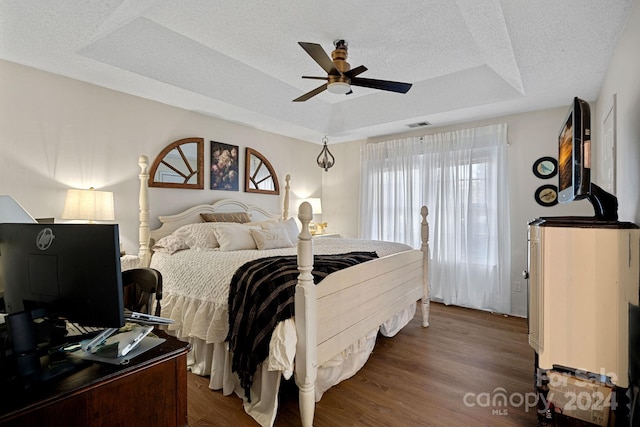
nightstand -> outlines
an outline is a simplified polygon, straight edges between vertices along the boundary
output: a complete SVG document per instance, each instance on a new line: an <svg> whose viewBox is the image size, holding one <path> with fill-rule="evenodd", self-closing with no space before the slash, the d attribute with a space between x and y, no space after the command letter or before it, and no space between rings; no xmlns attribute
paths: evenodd
<svg viewBox="0 0 640 427"><path fill-rule="evenodd" d="M142 267L141 263L141 259L136 255L125 255L121 256L121 270L123 271L131 269L136 268Z"/></svg>

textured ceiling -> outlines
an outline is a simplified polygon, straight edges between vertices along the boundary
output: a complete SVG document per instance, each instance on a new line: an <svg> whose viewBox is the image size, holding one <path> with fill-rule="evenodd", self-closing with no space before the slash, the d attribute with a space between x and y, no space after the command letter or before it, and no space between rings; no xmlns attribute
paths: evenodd
<svg viewBox="0 0 640 427"><path fill-rule="evenodd" d="M409 124L426 121L435 126L568 105L574 95L591 101L595 100L632 0L398 0L318 1L126 0L0 0L0 58L260 129L317 143L327 134L333 143L405 131ZM361 77L414 83L407 95L356 87L351 95L338 95L325 92L303 103L290 102L323 82L302 79L301 75L324 76L324 72L296 42L318 42L330 54L335 38L348 40L350 66L364 65L369 69Z"/></svg>

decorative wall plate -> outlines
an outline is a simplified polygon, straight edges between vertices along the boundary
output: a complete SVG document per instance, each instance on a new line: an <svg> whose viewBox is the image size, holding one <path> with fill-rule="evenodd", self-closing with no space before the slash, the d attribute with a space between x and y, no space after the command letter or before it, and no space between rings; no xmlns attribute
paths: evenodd
<svg viewBox="0 0 640 427"><path fill-rule="evenodd" d="M539 178L546 179L551 178L557 174L557 160L551 157L540 157L533 165L533 174Z"/></svg>
<svg viewBox="0 0 640 427"><path fill-rule="evenodd" d="M535 192L534 197L537 203L543 206L547 207L556 205L558 202L558 197L557 186L553 185L543 185L538 188Z"/></svg>

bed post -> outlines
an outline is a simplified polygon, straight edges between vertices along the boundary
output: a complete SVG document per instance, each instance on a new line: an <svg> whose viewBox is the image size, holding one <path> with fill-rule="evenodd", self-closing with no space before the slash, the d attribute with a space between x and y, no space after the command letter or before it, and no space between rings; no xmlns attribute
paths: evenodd
<svg viewBox="0 0 640 427"><path fill-rule="evenodd" d="M429 277L428 278L429 268L429 225L427 221L428 209L426 206L422 206L421 211L421 250L423 253L423 283L422 312L422 327L429 327L430 294Z"/></svg>
<svg viewBox="0 0 640 427"><path fill-rule="evenodd" d="M311 206L307 201L300 205L298 212L298 218L302 224L297 245L299 275L295 295L295 320L297 339L295 367L295 379L299 389L299 403L302 425L306 427L312 427L315 408L315 382L317 374L317 318L316 291L312 276L313 264L313 246L312 237L309 231L309 222L313 219Z"/></svg>
<svg viewBox="0 0 640 427"><path fill-rule="evenodd" d="M150 249L149 207L148 185L149 173L148 169L149 161L148 156L141 155L138 162L141 169L139 176L140 181L139 204L139 252L138 256L142 267L148 267L150 263L151 252Z"/></svg>
<svg viewBox="0 0 640 427"><path fill-rule="evenodd" d="M284 204L283 208L283 221L286 221L289 217L289 203L290 185L291 175L287 174L285 178L285 183L286 181L285 188Z"/></svg>

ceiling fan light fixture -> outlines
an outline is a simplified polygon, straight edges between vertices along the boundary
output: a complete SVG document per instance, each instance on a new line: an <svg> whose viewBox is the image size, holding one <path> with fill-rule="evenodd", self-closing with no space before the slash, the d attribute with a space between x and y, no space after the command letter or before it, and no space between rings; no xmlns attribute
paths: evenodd
<svg viewBox="0 0 640 427"><path fill-rule="evenodd" d="M342 82L336 82L332 83L329 83L327 87L328 91L335 94L347 94L351 89L350 85L346 83Z"/></svg>
<svg viewBox="0 0 640 427"><path fill-rule="evenodd" d="M293 102L303 102L325 91L335 94L348 94L352 93L352 86L369 88L399 93L405 93L411 88L412 84L400 82L384 80L363 78L359 77L363 72L367 71L367 67L361 65L352 69L350 65L346 60L348 56L346 41L341 39L335 41L335 48L330 57L318 43L297 42L327 74L326 77L306 76L302 76L302 78L309 79L326 80L328 82L304 94L293 100Z"/></svg>

